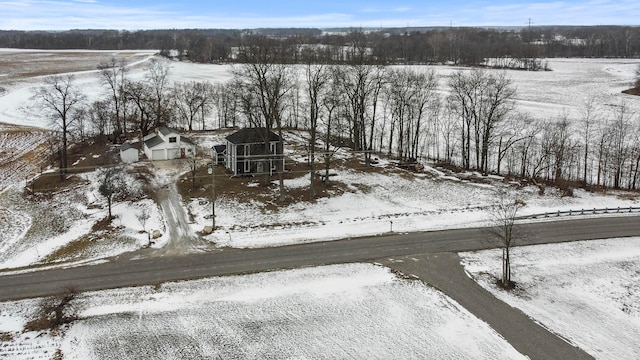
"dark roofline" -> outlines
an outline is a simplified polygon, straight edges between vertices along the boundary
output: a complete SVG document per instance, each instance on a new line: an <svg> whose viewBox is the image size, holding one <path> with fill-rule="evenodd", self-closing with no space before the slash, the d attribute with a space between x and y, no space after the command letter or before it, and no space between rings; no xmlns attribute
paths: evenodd
<svg viewBox="0 0 640 360"><path fill-rule="evenodd" d="M234 144L245 144L264 143L263 133L264 135L265 128L246 128L237 131L234 133L226 137L226 140ZM268 141L271 142L279 141L280 137L276 134L269 130L268 135Z"/></svg>
<svg viewBox="0 0 640 360"><path fill-rule="evenodd" d="M131 143L125 143L120 146L120 151L125 151L129 149L134 149L139 150L139 147Z"/></svg>
<svg viewBox="0 0 640 360"><path fill-rule="evenodd" d="M179 134L179 132L177 129L169 127L163 126L162 126L157 129L157 130L164 135L169 135L167 134L174 133Z"/></svg>
<svg viewBox="0 0 640 360"><path fill-rule="evenodd" d="M164 142L164 141L161 137L156 135L156 136L153 137L149 139L144 142L147 147L150 148L154 147Z"/></svg>

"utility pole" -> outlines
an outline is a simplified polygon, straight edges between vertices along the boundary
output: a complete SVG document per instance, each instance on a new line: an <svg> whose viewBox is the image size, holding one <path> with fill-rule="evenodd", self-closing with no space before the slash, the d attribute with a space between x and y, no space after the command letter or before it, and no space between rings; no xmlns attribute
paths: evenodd
<svg viewBox="0 0 640 360"><path fill-rule="evenodd" d="M212 208L212 231L215 231L216 226L215 221L215 191L215 165L212 163L208 170L209 173L212 177L212 189L211 193L212 199L211 198Z"/></svg>

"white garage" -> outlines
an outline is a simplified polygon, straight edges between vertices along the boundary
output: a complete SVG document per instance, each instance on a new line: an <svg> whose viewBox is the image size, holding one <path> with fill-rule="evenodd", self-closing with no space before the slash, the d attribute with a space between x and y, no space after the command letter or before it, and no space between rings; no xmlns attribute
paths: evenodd
<svg viewBox="0 0 640 360"><path fill-rule="evenodd" d="M185 137L180 135L178 131L175 129L164 127L160 127L153 133L151 133L144 138L144 152L148 159L153 160L168 160L195 156L195 144Z"/></svg>

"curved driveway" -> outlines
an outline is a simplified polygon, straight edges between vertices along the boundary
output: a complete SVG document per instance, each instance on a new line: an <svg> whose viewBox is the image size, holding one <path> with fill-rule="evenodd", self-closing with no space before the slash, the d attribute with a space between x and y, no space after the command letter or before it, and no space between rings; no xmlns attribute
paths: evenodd
<svg viewBox="0 0 640 360"><path fill-rule="evenodd" d="M0 276L0 301L50 295L60 291L63 287L71 285L82 291L160 283L169 281L266 271L270 270L353 262L366 262L389 257L417 254L467 251L499 247L486 228L470 228L453 230L389 235L259 249L227 249L206 253L179 256L150 258L124 261L116 258L101 264ZM517 228L522 235L519 245L631 236L640 236L640 218L634 216L591 218L522 224Z"/></svg>

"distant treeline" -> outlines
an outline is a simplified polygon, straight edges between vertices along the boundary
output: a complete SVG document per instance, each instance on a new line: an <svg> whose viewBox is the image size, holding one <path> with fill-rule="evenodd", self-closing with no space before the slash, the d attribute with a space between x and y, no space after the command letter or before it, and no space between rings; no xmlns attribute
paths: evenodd
<svg viewBox="0 0 640 360"><path fill-rule="evenodd" d="M266 45L280 47L281 62L298 63L314 62L321 63L344 63L353 61L354 56L367 58L369 63L403 64L453 63L471 65L486 64L488 58L495 62L491 66L518 67L529 68L530 63L524 59L563 57L603 57L640 58L640 26L546 26L542 27L502 28L474 28L452 27L427 28L351 29L255 29L251 30L199 29L125 31L111 30L27 31L0 31L0 47L31 49L79 49L102 50L157 49L166 55L174 55L187 60L203 63L242 61L242 49L248 37L263 37ZM514 65L509 59L519 59Z"/></svg>

